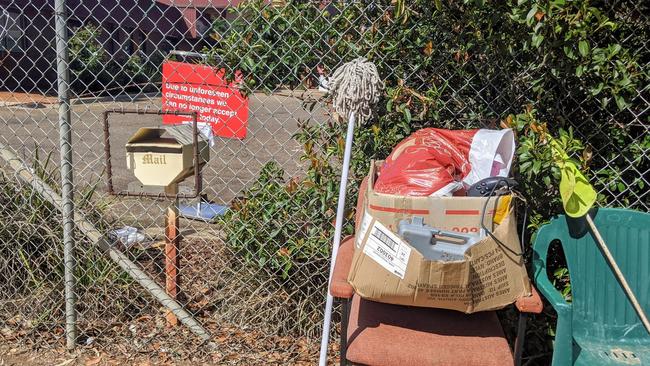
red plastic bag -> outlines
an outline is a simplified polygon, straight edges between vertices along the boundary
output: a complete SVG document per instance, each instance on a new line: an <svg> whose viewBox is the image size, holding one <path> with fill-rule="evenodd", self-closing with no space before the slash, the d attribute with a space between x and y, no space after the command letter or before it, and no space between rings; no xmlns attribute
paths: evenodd
<svg viewBox="0 0 650 366"><path fill-rule="evenodd" d="M514 153L514 136L511 130L488 130L484 129L464 130L451 130L431 128L425 128L414 133L398 144L385 161L374 188L379 193L409 196L450 195L454 192L490 176L507 176Z"/></svg>

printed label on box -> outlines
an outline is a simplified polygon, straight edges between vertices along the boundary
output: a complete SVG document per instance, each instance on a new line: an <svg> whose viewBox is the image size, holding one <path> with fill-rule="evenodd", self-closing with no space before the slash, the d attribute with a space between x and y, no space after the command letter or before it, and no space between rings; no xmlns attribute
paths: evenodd
<svg viewBox="0 0 650 366"><path fill-rule="evenodd" d="M394 234L386 227L377 221L375 221L371 228L370 235L362 252L375 261L387 270L396 275L401 279L404 279L405 274L408 262L411 252L411 248L402 241L399 237Z"/></svg>

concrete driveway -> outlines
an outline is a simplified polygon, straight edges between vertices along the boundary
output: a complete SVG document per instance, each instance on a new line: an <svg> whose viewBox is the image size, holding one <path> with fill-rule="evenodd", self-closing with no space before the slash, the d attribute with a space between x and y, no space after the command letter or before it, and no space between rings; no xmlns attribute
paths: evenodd
<svg viewBox="0 0 650 366"><path fill-rule="evenodd" d="M269 95L258 93L250 95L248 135L244 140L217 138L211 150L211 160L203 170L204 190L210 200L226 205L256 179L261 168L267 162L275 160L284 168L288 176L299 174L302 166L299 160L303 149L292 137L296 131L299 122L310 120L314 123L324 123L328 119L326 106L320 103L310 112L303 108L300 92ZM102 118L103 111L109 108L160 108L160 97L143 97L130 102L105 102L94 100L78 102L72 106L73 162L77 191L97 183L99 190L105 192L105 167ZM38 104L33 106L22 104L11 107L0 107L0 142L9 146L25 159L32 160L37 150L42 160L50 153L54 163L58 164L58 117L56 104ZM110 120L110 139L115 190L123 190L136 179L126 168L124 145L133 132L143 126L156 126L161 124L161 116L153 115L112 114ZM129 198L130 204L124 203L122 217L138 206L146 206L146 200L139 198ZM183 185L193 184L192 179L188 179ZM319 97L316 92L309 97Z"/></svg>

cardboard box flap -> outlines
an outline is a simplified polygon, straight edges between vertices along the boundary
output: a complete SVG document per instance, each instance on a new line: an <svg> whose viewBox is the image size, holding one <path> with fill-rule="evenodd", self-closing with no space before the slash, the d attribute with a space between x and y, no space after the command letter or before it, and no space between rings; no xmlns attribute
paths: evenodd
<svg viewBox="0 0 650 366"><path fill-rule="evenodd" d="M481 228L481 218L486 226L491 228L494 215L499 207L499 201L493 198L479 197L417 196L413 197L379 193L374 190L374 185L377 177L380 173L381 161L372 161L371 167L367 181L365 200L367 211L390 229L397 232L399 221L416 216L422 217L425 224L445 230L469 234L478 235ZM487 210L483 216L483 207L487 200Z"/></svg>
<svg viewBox="0 0 650 366"><path fill-rule="evenodd" d="M470 274L469 267L462 261L445 262L437 261L428 261L423 258L420 267L419 279L424 280L420 282L435 286L442 286L450 284L454 284L459 286L468 285L470 278Z"/></svg>

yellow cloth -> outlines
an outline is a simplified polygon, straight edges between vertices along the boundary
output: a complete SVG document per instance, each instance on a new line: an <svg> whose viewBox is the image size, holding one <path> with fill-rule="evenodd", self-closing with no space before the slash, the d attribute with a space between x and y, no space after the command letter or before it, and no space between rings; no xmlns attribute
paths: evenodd
<svg viewBox="0 0 650 366"><path fill-rule="evenodd" d="M506 216L509 210L512 199L511 195L500 196L499 200L498 205L495 212L493 216L493 222L496 224L500 224L501 222Z"/></svg>

